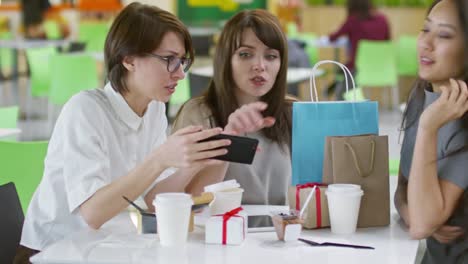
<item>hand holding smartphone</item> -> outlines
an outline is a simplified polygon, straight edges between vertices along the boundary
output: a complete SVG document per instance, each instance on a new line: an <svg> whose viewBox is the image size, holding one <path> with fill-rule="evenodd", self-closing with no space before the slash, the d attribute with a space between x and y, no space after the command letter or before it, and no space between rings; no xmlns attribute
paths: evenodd
<svg viewBox="0 0 468 264"><path fill-rule="evenodd" d="M227 154L215 157L213 158L215 159L232 162L247 164L252 164L257 148L259 141L253 138L229 135L225 134L220 134L213 136L200 141L201 142L205 142L214 140L229 139L232 143L228 146L222 147L227 149Z"/></svg>

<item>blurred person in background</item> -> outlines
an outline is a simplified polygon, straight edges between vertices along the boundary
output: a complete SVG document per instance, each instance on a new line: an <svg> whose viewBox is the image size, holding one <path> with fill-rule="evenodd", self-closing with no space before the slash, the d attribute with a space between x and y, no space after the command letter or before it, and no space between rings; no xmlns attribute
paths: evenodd
<svg viewBox="0 0 468 264"><path fill-rule="evenodd" d="M346 64L345 64L354 75L356 71L355 66L355 61L358 45L360 40L390 40L391 37L389 24L385 16L374 8L371 0L348 0L346 5L347 11L347 17L343 24L334 32L327 37L328 41L334 42L340 37L348 37L348 56ZM336 81L326 90L330 96L335 90L336 100L343 100L343 94L345 91L345 81L340 79L344 79L344 76L338 76ZM347 83L351 83L350 79Z"/></svg>

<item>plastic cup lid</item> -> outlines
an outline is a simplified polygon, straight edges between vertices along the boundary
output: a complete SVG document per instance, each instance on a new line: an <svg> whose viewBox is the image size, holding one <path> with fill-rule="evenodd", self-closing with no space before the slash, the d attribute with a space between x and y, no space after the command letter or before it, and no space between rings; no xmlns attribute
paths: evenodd
<svg viewBox="0 0 468 264"><path fill-rule="evenodd" d="M360 185L352 184L332 184L328 185L328 191L331 192L338 192L342 193L347 192L345 193L352 192L357 192L361 191L361 187Z"/></svg>
<svg viewBox="0 0 468 264"><path fill-rule="evenodd" d="M162 194L157 194L154 200L153 201L153 205L160 204L164 204L176 206L179 205L193 205L193 201L191 195L184 193L160 193Z"/></svg>
<svg viewBox="0 0 468 264"><path fill-rule="evenodd" d="M229 189L238 188L240 187L240 184L234 179L232 180L224 181L222 182L210 185L204 187L204 191L207 192L217 192Z"/></svg>

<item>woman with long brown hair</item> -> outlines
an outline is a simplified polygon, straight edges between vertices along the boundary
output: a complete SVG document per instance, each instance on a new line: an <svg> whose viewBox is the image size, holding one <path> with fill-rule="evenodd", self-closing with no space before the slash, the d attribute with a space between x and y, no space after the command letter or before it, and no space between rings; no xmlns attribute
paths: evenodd
<svg viewBox="0 0 468 264"><path fill-rule="evenodd" d="M286 98L287 50L287 42L276 17L264 10L241 11L227 22L219 38L214 59L214 75L205 94L186 103L179 112L174 124L174 132L191 124L202 124L207 128L219 126L224 128L224 132L256 138L260 141L259 148L252 165L229 163L201 168L188 186L187 192L200 193L205 185L225 180L236 179L244 189L243 204L267 204L284 205L291 179L291 160L290 153L292 100Z"/></svg>
<svg viewBox="0 0 468 264"><path fill-rule="evenodd" d="M434 3L429 12L418 40L419 77L409 98L402 125L405 135L401 152L401 161L397 189L395 195L395 205L401 217L409 228L410 235L415 239L426 239L427 249L422 263L468 263L468 240L466 233L468 226L468 195L467 191L468 183L467 163L468 159L468 41L468 5L466 0L441 0Z"/></svg>

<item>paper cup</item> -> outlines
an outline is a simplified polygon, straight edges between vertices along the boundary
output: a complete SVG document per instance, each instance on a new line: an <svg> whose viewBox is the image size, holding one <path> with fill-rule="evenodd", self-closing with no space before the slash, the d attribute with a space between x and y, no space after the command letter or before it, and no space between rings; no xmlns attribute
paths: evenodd
<svg viewBox="0 0 468 264"><path fill-rule="evenodd" d="M157 195L153 203L155 207L157 220L156 223L161 245L166 246L180 246L185 244L187 240L191 208L193 201L190 195L183 193L162 193Z"/></svg>
<svg viewBox="0 0 468 264"><path fill-rule="evenodd" d="M339 184L339 186L332 186L336 184L331 184L326 192L328 203L331 228L332 233L345 235L354 233L356 230L359 213L361 199L363 192L359 185L353 185Z"/></svg>
<svg viewBox="0 0 468 264"><path fill-rule="evenodd" d="M214 194L214 200L210 204L210 211L211 215L223 214L229 211L241 206L242 196L244 190L241 188L235 188L233 189L216 192Z"/></svg>

